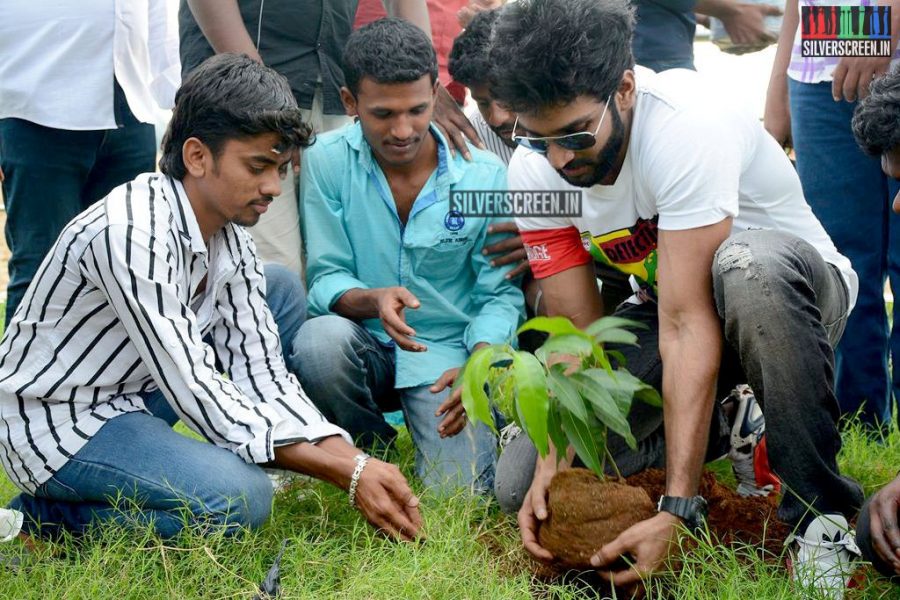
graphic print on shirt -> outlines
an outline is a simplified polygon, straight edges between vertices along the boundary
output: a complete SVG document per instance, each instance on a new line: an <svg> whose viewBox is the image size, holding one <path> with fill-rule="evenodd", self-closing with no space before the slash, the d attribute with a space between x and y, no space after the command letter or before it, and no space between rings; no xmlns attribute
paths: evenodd
<svg viewBox="0 0 900 600"><path fill-rule="evenodd" d="M657 229L658 215L649 220L639 218L632 227L624 228L594 236L588 231L581 233L582 244L594 261L608 265L624 273L635 276L641 286L649 286L655 290L656 286L658 261L657 250L658 233Z"/></svg>

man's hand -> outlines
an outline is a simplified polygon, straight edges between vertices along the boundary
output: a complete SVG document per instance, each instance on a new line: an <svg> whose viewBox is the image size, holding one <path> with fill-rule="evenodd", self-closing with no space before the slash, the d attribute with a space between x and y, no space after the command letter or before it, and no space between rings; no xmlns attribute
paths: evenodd
<svg viewBox="0 0 900 600"><path fill-rule="evenodd" d="M438 85L434 106L433 121L447 140L450 148L451 153L455 155L456 150L460 151L466 160L471 160L471 155L466 144L465 137L478 147L485 149L476 131L458 105L443 85Z"/></svg>
<svg viewBox="0 0 900 600"><path fill-rule="evenodd" d="M417 332L405 322L403 315L404 308L418 309L420 304L419 300L404 287L391 287L381 289L377 301L377 313L386 333L394 340L401 349L413 352L423 352L427 350L425 346L412 340L409 336L415 336Z"/></svg>
<svg viewBox="0 0 900 600"><path fill-rule="evenodd" d="M890 65L891 57L844 57L839 60L833 74L832 92L834 101L838 102L844 99L851 102L867 97L872 80L887 72Z"/></svg>
<svg viewBox="0 0 900 600"><path fill-rule="evenodd" d="M653 517L637 523L620 534L616 539L602 547L591 559L591 564L597 568L600 576L617 586L628 587L637 585L657 570L669 556L672 544L676 541L678 528L682 520L668 512L661 512ZM623 556L631 564L630 568L614 572L608 568Z"/></svg>
<svg viewBox="0 0 900 600"><path fill-rule="evenodd" d="M501 233L512 233L516 235L485 247L482 252L486 255L505 253L501 256L491 260L491 266L497 267L513 263L517 265L504 278L510 279L527 272L530 268L525 249L515 221L508 221L488 226L488 234Z"/></svg>
<svg viewBox="0 0 900 600"><path fill-rule="evenodd" d="M454 436L463 430L466 424L466 413L461 401L462 387L452 391L445 401L440 404L435 413L436 417L444 416L437 429L441 438ZM438 393L444 389L453 385L459 374L461 368L451 368L444 372L428 390L433 393Z"/></svg>
<svg viewBox="0 0 900 600"><path fill-rule="evenodd" d="M464 7L457 12L457 18L458 22L462 28L466 28L477 13L479 12L501 8L504 4L506 0L469 0L468 5Z"/></svg>
<svg viewBox="0 0 900 600"><path fill-rule="evenodd" d="M765 29L764 17L781 15L782 11L778 7L765 4L751 4L737 3L729 15L722 15L720 18L732 42L738 45L753 45L761 43L773 42L777 39Z"/></svg>
<svg viewBox="0 0 900 600"><path fill-rule="evenodd" d="M900 475L873 496L869 504L871 536L877 554L900 575L900 529L898 529L898 512L900 512Z"/></svg>
<svg viewBox="0 0 900 600"><path fill-rule="evenodd" d="M396 466L371 457L360 475L356 493L356 505L370 523L393 538L408 541L412 541L419 537L423 522L418 509L419 500L413 493L404 477Z"/></svg>
<svg viewBox="0 0 900 600"><path fill-rule="evenodd" d="M553 555L538 543L538 530L540 523L548 517L547 504L547 499L550 483L553 477L557 472L570 466L570 460L564 459L557 465L555 449L551 443L550 453L544 458L538 457L532 483L525 497L517 516L522 541L525 548L532 556L541 561L548 562L553 560Z"/></svg>

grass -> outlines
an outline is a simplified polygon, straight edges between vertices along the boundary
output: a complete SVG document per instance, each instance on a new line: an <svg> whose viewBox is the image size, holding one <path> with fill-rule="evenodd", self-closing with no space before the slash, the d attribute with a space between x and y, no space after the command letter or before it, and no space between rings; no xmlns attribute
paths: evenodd
<svg viewBox="0 0 900 600"><path fill-rule="evenodd" d="M418 545L392 543L378 536L347 503L346 494L320 482L297 478L276 496L272 519L259 530L231 538L188 531L175 541L163 543L146 529L129 531L103 526L81 539L68 538L45 546L38 554L29 554L17 541L0 547L1 556L20 559L21 565L14 569L0 567L0 599L161 598L254 598L284 539L289 543L282 562L282 598L402 599L524 599L533 597L564 600L596 597L588 591L562 584L548 584L534 580L520 545L514 518L501 514L493 504L461 495L441 500L424 495L422 505L427 541ZM677 571L653 584L647 597L701 600L793 599L798 597L777 557L762 556L759 549L745 546L723 547L702 539L683 559ZM861 482L868 496L893 478L900 466L900 433L896 430L877 444L853 425L846 430L840 464L845 473ZM862 589L850 593L852 599L900 598L900 588L871 574ZM408 435L402 431L398 447L403 471L411 477L413 449ZM0 471L0 506L18 493ZM711 466L726 482L730 475L727 463L721 462Z"/></svg>

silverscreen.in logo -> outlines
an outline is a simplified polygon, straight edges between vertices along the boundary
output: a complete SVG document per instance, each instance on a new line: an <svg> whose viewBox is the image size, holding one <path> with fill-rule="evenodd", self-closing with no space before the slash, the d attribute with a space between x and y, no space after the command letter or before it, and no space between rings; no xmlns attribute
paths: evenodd
<svg viewBox="0 0 900 600"><path fill-rule="evenodd" d="M801 6L801 57L889 57L891 42L891 6L818 5L820 6Z"/></svg>
<svg viewBox="0 0 900 600"><path fill-rule="evenodd" d="M450 211L466 217L582 217L582 192L578 190L561 191L557 190L544 191L540 190L520 191L469 190L465 191L450 191Z"/></svg>

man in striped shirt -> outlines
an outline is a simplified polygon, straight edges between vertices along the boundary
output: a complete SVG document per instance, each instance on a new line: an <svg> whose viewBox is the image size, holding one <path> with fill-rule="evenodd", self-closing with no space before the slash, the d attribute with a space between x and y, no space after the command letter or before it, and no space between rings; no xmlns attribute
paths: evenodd
<svg viewBox="0 0 900 600"><path fill-rule="evenodd" d="M245 226L254 225L276 195L294 147L306 145L310 134L285 78L245 56L216 55L200 66L182 86L163 145L162 174L145 174L115 190L70 223L44 261L0 345L0 464L22 492L9 506L26 514L23 531L30 535L82 530L96 521L149 524L164 538L195 522L231 531L259 526L270 514L272 487L259 465L268 464L317 477L346 489L369 521L395 536L411 540L421 524L416 499L396 467L361 455L344 431L328 422L308 400L296 379L285 368L275 321L266 301L266 279ZM284 313L293 304L283 271L267 292ZM176 434L170 427L179 419L211 444ZM115 504L118 496L135 500L135 510L124 513ZM278 324L299 328L299 314L285 314Z"/></svg>

